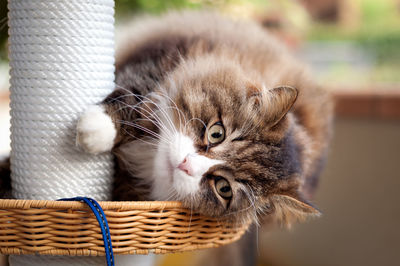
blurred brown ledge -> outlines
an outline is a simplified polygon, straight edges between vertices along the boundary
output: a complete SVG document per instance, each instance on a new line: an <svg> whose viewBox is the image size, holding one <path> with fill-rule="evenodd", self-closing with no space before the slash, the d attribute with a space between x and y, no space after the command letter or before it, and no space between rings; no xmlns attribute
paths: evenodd
<svg viewBox="0 0 400 266"><path fill-rule="evenodd" d="M400 85L396 88L377 88L373 90L358 90L353 89L345 90L334 90L333 95L335 102L335 112L337 117L369 118L386 119L400 119Z"/></svg>

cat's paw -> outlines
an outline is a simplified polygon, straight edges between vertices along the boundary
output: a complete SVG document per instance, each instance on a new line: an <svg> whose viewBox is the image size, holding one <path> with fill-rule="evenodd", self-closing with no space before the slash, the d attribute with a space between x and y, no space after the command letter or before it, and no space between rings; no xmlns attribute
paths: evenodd
<svg viewBox="0 0 400 266"><path fill-rule="evenodd" d="M117 133L113 122L110 116L106 114L103 106L98 105L94 105L87 109L80 118L77 124L76 144L81 147L87 152L93 154L97 154L111 150L114 144L114 141Z"/></svg>

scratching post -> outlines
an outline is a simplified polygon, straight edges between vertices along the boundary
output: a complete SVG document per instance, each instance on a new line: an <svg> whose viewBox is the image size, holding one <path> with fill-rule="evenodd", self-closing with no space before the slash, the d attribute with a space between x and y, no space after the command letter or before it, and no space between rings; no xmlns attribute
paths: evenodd
<svg viewBox="0 0 400 266"><path fill-rule="evenodd" d="M114 0L9 0L9 48L11 84L11 163L13 196L19 199L46 199L53 200L65 197L82 196L92 197L97 200L110 200L113 167L111 154L104 154L97 156L88 155L78 150L75 144L75 126L80 113L90 105L100 102L114 87ZM11 256L10 261L12 265L71 265L100 265L104 263L104 258L78 258L25 256Z"/></svg>

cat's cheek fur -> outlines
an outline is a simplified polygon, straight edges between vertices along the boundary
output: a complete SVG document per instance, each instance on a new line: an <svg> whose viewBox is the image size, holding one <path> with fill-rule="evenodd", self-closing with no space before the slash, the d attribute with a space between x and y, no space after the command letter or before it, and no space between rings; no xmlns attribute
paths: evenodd
<svg viewBox="0 0 400 266"><path fill-rule="evenodd" d="M191 176L178 169L175 169L173 175L173 187L177 192L179 197L182 198L195 195L200 189L200 182L204 174L209 171L209 169L215 165L221 164L225 163L220 160L211 159L205 156L196 153L194 154L190 154L187 159L191 161L192 166L193 170L193 176Z"/></svg>
<svg viewBox="0 0 400 266"><path fill-rule="evenodd" d="M153 180L151 195L153 200L166 200L172 196L176 199L182 199L195 194L200 190L200 182L203 176L212 166L224 163L220 160L211 159L205 156L197 154L193 142L190 137L180 133L174 133L173 136L168 143L162 140L159 142L153 166ZM185 158L191 163L192 175L189 175L177 167ZM160 139L167 139L167 136L164 136Z"/></svg>
<svg viewBox="0 0 400 266"><path fill-rule="evenodd" d="M184 197L188 195L194 195L198 190L199 192L201 177L195 176L189 176L182 171L178 169L175 169L173 175L173 187L176 191L179 196L183 198Z"/></svg>
<svg viewBox="0 0 400 266"><path fill-rule="evenodd" d="M80 118L77 124L76 144L84 150L89 153L94 154L98 154L104 152L110 151L113 147L117 132L114 124L111 118L105 111L104 107L101 105L93 105L86 110Z"/></svg>

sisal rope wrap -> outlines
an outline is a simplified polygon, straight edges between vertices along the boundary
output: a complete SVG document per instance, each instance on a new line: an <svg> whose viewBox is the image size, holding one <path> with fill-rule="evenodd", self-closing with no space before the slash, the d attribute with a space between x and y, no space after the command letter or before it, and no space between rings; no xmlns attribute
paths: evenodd
<svg viewBox="0 0 400 266"><path fill-rule="evenodd" d="M57 199L61 197L88 196L100 200L107 200L110 196L112 169L111 154L95 156L82 153L75 147L75 129L78 116L89 105L99 103L114 87L113 0L95 0L91 1L73 0L21 0L9 2L10 65L12 153L11 152L13 193L16 198L43 199Z"/></svg>
<svg viewBox="0 0 400 266"><path fill-rule="evenodd" d="M65 197L82 196L92 197L97 200L110 200L113 167L111 154L104 154L97 156L85 154L77 149L75 143L76 123L80 113L90 105L98 103L114 89L114 0L10 0L8 5L9 11L9 50L11 83L11 163L13 196L22 199L47 199L52 200ZM15 265L23 265L27 261L31 265L97 265L99 258L90 258L80 261L75 258L55 258L16 256L9 260Z"/></svg>

